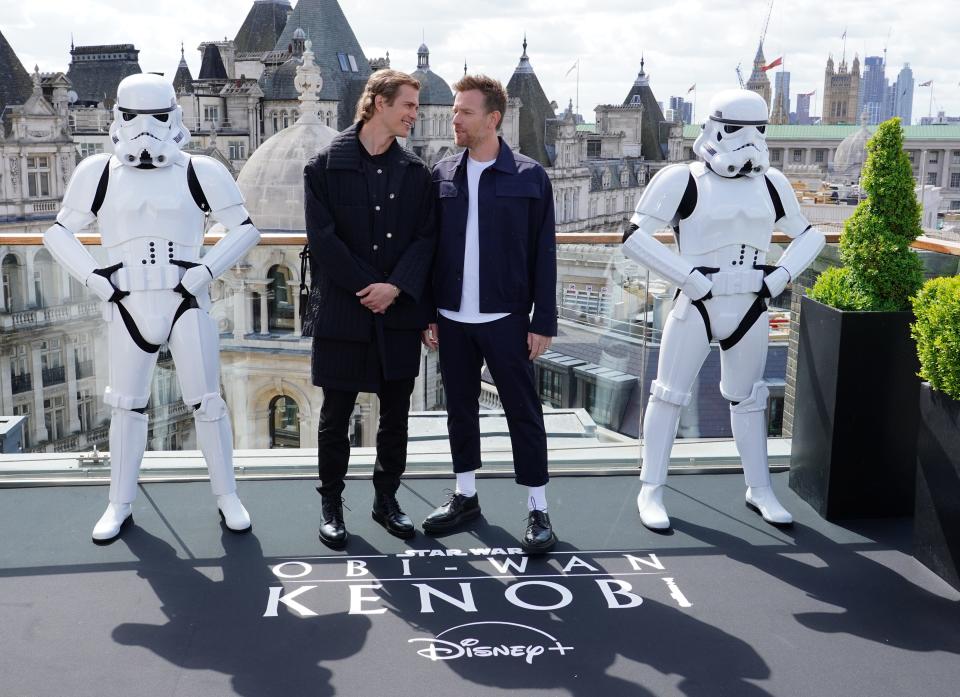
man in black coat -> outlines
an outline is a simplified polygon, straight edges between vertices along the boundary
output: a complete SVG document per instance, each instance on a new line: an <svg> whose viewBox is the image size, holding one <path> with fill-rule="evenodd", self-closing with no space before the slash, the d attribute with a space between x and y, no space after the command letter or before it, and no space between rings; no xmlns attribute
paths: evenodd
<svg viewBox="0 0 960 697"><path fill-rule="evenodd" d="M372 74L357 105L357 122L341 133L305 167L305 216L314 286L320 298L310 310L314 315L312 365L312 381L325 390L318 431L318 459L323 520L318 534L326 545L341 549L346 543L342 495L350 451L348 429L359 391L377 394L381 404L374 478L375 495L372 516L392 534L407 539L415 534L414 526L397 503L396 494L406 462L407 424L410 398L420 366L420 332L429 322L429 306L423 300L432 260L435 238L430 170L418 158L401 147L395 138L408 136L418 114L419 82L405 73L384 69Z"/></svg>

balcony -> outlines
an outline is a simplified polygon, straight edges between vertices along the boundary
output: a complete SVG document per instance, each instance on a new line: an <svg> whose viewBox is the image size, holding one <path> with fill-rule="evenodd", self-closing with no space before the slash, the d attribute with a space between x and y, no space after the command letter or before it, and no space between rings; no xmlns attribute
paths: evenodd
<svg viewBox="0 0 960 697"><path fill-rule="evenodd" d="M484 384L481 426L484 465L478 484L484 515L468 528L440 537L393 538L369 518L377 402L359 398L360 445L352 450L346 493L347 552L332 552L318 543L315 433L321 395L309 382L310 343L298 334L247 339L257 314L269 328L272 314L263 283L274 264L294 269L303 236L270 236L215 289L214 311L221 337L221 380L233 423L239 492L255 520L252 534L235 536L219 525L204 463L198 450L150 451L144 457L134 523L106 550L89 544L89 531L106 503L109 468L92 462L93 443L106 448L109 428L102 425L43 446L44 452L0 457L0 519L7 543L0 546L0 594L18 601L5 609L4 691L14 694L45 694L54 689L49 657L57 656L59 675L109 676L114 692L144 692L144 675L157 685L181 684L182 691L250 695L316 692L370 695L373 672L389 665L391 692L400 695L448 694L655 695L937 694L959 680L960 595L909 557L910 521L903 519L827 523L785 486L792 441L778 436L767 441L777 494L797 519L792 529L771 528L743 506L743 481L736 449L712 414L717 380L706 375L698 395L699 423L686 425L672 452L667 501L675 524L671 535L650 534L637 520L639 424L658 350L665 285L618 256L616 234L560 237L561 334L536 368L560 376L540 381L554 405L545 415L551 476L547 497L560 545L540 558L517 553L525 519L525 490L514 484L512 454L495 385ZM418 525L452 483L450 455L435 356L425 355L412 406L407 474L397 496ZM296 403L299 429L283 428L270 450L271 401L278 396ZM179 402L150 409L151 420L190 418L190 407ZM173 361L161 360L151 394L168 394ZM47 310L37 310L10 333L46 328ZM782 329L771 329L773 353L787 351ZM927 240L923 249L950 255L949 243ZM77 601L109 596L109 603Z"/></svg>
<svg viewBox="0 0 960 697"><path fill-rule="evenodd" d="M25 373L17 375L12 375L11 384L13 394L19 394L25 392L29 392L32 388L32 377L30 373Z"/></svg>
<svg viewBox="0 0 960 697"><path fill-rule="evenodd" d="M64 383L66 378L65 375L65 366L55 366L57 367L46 368L42 369L42 375L44 387L47 387Z"/></svg>

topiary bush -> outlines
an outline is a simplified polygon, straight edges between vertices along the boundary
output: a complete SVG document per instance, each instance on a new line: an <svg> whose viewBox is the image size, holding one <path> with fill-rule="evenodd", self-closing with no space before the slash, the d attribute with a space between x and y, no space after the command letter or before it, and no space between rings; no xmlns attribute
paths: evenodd
<svg viewBox="0 0 960 697"><path fill-rule="evenodd" d="M911 327L911 333L916 342L921 367L920 376L931 384L932 388L941 391L956 400L960 400L960 276L945 278L935 278L927 282L912 300L916 321Z"/></svg>
<svg viewBox="0 0 960 697"><path fill-rule="evenodd" d="M921 259L909 246L921 233L921 208L914 191L914 182L909 158L903 149L903 135L899 117L881 123L867 144L867 157L861 176L861 187L868 194L844 225L844 231L840 241L841 271L822 273L809 293L812 298L839 309L870 311L900 311L910 309L910 299L923 284L923 269Z"/></svg>

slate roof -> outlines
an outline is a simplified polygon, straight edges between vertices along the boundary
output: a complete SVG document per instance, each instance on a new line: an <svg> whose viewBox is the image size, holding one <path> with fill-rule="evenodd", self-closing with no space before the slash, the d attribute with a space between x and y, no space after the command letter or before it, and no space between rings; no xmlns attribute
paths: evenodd
<svg viewBox="0 0 960 697"><path fill-rule="evenodd" d="M219 49L215 44L207 44L204 51L198 80L226 80L228 77Z"/></svg>
<svg viewBox="0 0 960 697"><path fill-rule="evenodd" d="M31 78L10 45L0 31L0 113L8 105L16 105L23 104L31 95L33 86Z"/></svg>
<svg viewBox="0 0 960 697"><path fill-rule="evenodd" d="M521 153L534 159L546 168L552 166L552 159L548 151L548 146L552 147L554 142L547 142L546 133L548 120L554 121L556 116L529 61L526 49L528 45L524 37L523 50L519 63L506 87L509 96L518 98L522 101L519 113L519 144Z"/></svg>
<svg viewBox="0 0 960 697"><path fill-rule="evenodd" d="M262 53L273 50L287 22L287 17L291 9L290 0L255 0L238 32L234 40L236 53Z"/></svg>
<svg viewBox="0 0 960 697"><path fill-rule="evenodd" d="M278 51L292 51L294 32L300 27L311 41L316 63L320 68L324 83L318 97L322 100L340 101L338 128L342 130L352 123L355 105L371 72L369 63L337 0L299 0L274 48ZM286 99L286 72L296 67L285 64L278 69L266 69L260 83L266 99ZM275 76L279 80L275 90L274 81Z"/></svg>
<svg viewBox="0 0 960 697"><path fill-rule="evenodd" d="M660 129L660 124L667 122L649 84L649 77L645 72L643 59L641 59L641 68L635 81L624 101L622 106L631 106L638 103L642 105L644 110L644 116L641 127L641 155L648 160L659 161L666 159L661 146L661 130L664 138L667 129Z"/></svg>
<svg viewBox="0 0 960 697"><path fill-rule="evenodd" d="M124 77L142 72L138 62L139 51L131 44L112 45L77 46L71 49L71 63L67 74L80 103L95 103L103 102L108 107L112 107L116 99L117 86Z"/></svg>
<svg viewBox="0 0 960 697"><path fill-rule="evenodd" d="M630 159L606 161L602 160L589 160L583 163L590 171L591 176L590 191L596 191L606 190L611 191L627 188L635 188L640 186L637 176L637 168L645 166L642 160ZM603 174L608 171L611 173L610 186L605 189L602 184ZM627 171L627 181L625 187L621 182L621 175L623 171Z"/></svg>
<svg viewBox="0 0 960 697"><path fill-rule="evenodd" d="M173 80L173 86L177 94L183 94L192 93L193 89L192 85L193 79L181 48L181 59Z"/></svg>

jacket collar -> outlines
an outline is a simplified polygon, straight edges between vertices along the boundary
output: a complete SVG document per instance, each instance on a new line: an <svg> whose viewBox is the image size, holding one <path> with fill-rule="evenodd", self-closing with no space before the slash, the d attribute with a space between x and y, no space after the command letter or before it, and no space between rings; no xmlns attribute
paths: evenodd
<svg viewBox="0 0 960 697"><path fill-rule="evenodd" d="M343 169L358 170L362 169L362 159L361 146L358 139L358 135L361 128L361 123L357 122L338 134L330 143L326 169ZM405 166L411 163L411 155L395 141L387 152L392 153L391 163Z"/></svg>
<svg viewBox="0 0 960 697"><path fill-rule="evenodd" d="M491 167L507 174L516 174L518 171L514 155L510 147L506 144L502 138L498 136L500 148L496 159ZM456 170L465 169L469 152L468 150L464 150L461 154L460 159L456 167Z"/></svg>

